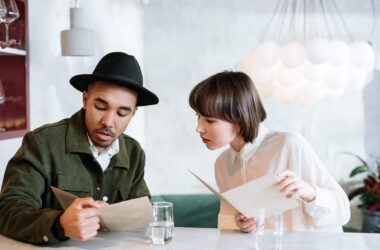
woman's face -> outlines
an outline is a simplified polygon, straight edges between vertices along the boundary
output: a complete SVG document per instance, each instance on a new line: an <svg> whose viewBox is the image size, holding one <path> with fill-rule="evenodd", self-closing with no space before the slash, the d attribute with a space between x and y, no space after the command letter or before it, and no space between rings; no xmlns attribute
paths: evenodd
<svg viewBox="0 0 380 250"><path fill-rule="evenodd" d="M238 124L231 123L220 119L209 117L204 116L198 113L198 125L196 129L202 139L203 143L205 143L206 147L211 150L217 149L229 144L233 143L237 138L241 138L238 136L240 128Z"/></svg>

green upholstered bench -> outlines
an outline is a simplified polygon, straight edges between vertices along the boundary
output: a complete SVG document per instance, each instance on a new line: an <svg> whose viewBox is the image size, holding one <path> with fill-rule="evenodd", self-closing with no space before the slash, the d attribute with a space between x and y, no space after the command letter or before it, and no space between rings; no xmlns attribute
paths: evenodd
<svg viewBox="0 0 380 250"><path fill-rule="evenodd" d="M152 201L163 201L172 202L174 211L175 227L188 227L211 228L217 228L217 219L219 211L220 203L219 199L212 194L178 194L176 195L162 195L152 196ZM360 232L353 228L343 227L344 232Z"/></svg>
<svg viewBox="0 0 380 250"><path fill-rule="evenodd" d="M176 227L189 227L212 228L217 228L217 218L219 211L220 202L218 198L211 194L181 194L179 195L166 195L152 196L152 201L165 201L173 203L174 217L174 222Z"/></svg>

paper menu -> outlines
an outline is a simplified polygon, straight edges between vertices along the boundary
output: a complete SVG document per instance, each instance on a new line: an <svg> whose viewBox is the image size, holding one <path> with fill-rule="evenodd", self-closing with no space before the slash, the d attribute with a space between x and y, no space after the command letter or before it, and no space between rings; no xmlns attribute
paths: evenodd
<svg viewBox="0 0 380 250"><path fill-rule="evenodd" d="M220 199L237 211L241 213L248 218L257 217L259 209L265 209L266 217L276 212L283 212L289 209L300 206L297 199L287 198L278 190L276 177L273 175L266 175L234 188L222 193L218 192L193 172L189 170L192 174Z"/></svg>
<svg viewBox="0 0 380 250"><path fill-rule="evenodd" d="M142 197L117 203L107 206L101 208L101 218L109 229L112 231L145 231L149 224L151 220L152 216L152 206L148 197Z"/></svg>
<svg viewBox="0 0 380 250"><path fill-rule="evenodd" d="M79 197L72 194L64 191L58 188L51 186L50 186L54 194L62 208L65 209L70 206L73 201Z"/></svg>
<svg viewBox="0 0 380 250"><path fill-rule="evenodd" d="M238 209L223 196L222 193L221 193L216 190L210 185L198 176L193 172L190 170L188 170L191 174L207 187L211 192L215 194L218 198L226 203L235 210L240 212L239 209Z"/></svg>
<svg viewBox="0 0 380 250"><path fill-rule="evenodd" d="M113 204L100 208L101 212L101 227L107 229L111 231L145 231L148 226L151 219L152 211L152 207L149 198L146 196L121 202ZM72 194L51 186L51 188L62 208L66 209L75 199L80 198Z"/></svg>

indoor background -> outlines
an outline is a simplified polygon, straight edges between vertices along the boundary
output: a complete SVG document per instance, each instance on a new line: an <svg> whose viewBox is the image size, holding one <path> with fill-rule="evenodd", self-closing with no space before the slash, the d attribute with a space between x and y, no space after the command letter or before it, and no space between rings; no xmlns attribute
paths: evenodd
<svg viewBox="0 0 380 250"><path fill-rule="evenodd" d="M84 9L85 27L93 30L95 34L95 55L90 57L62 57L60 49L60 32L69 28L69 10L72 5L71 0L29 0L28 4L29 40L29 73L30 129L68 117L82 107L81 94L69 85L70 76L83 73L91 73L99 59L105 54L112 51L122 51L136 56L142 68L145 85L159 96L161 102L155 106L142 107L126 132L140 141L146 151L146 179L152 194L205 193L209 192L186 170L193 170L213 183L214 160L222 150L208 151L195 131L197 120L194 112L188 105L188 95L194 85L212 74L225 70L239 70L246 54L258 44L261 35L272 14L277 1L273 0L102 0L78 0L79 6ZM312 105L282 104L272 97L263 97L268 117L265 124L268 128L298 132L307 139L329 171L343 187L347 188L349 173L357 163L356 159L341 153L347 151L366 157L380 154L380 112L378 94L380 90L380 75L376 70L374 76L363 91L351 90L338 99L324 100ZM375 38L375 45L380 42L372 31L374 19L371 1L337 0L337 4L355 40L366 41ZM20 146L21 138L0 141L0 176L2 176L8 161ZM352 226L359 228L358 215L353 206ZM380 10L380 1L374 1L376 8Z"/></svg>

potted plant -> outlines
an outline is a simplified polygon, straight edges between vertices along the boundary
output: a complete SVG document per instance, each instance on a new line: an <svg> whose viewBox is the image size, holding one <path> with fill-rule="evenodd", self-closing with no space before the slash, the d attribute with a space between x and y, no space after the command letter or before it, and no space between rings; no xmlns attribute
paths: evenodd
<svg viewBox="0 0 380 250"><path fill-rule="evenodd" d="M376 157L373 164L369 164L369 163L359 156L355 154L346 152L348 154L352 155L358 159L361 164L355 167L350 173L350 177L353 177L359 174L366 174L361 185L352 190L348 195L349 200L351 200L358 195L360 201L359 208L361 208L363 213L362 232L373 232L376 227L380 225L380 157Z"/></svg>

